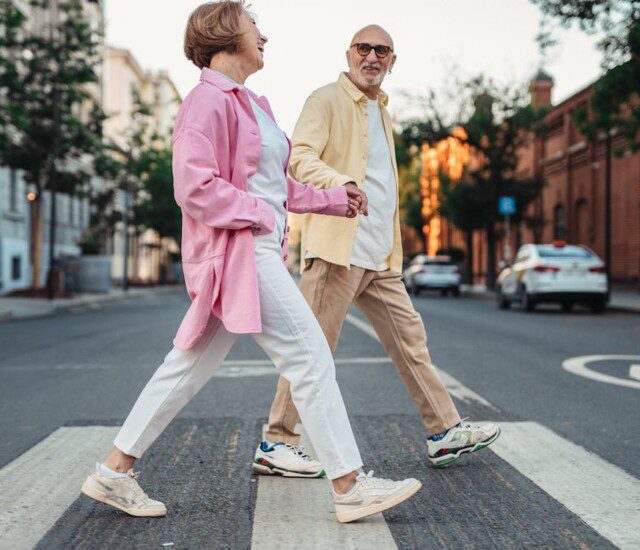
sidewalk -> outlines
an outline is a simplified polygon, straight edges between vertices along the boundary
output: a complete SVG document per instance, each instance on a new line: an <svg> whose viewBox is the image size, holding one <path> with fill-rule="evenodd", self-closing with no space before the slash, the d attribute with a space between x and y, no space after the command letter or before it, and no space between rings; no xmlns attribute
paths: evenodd
<svg viewBox="0 0 640 550"><path fill-rule="evenodd" d="M183 290L184 284L166 285L154 287L137 287L131 288L126 292L120 289L114 289L107 293L86 293L77 295L71 298L64 298L49 300L42 298L4 297L0 296L0 322L40 317L50 315L56 312L76 309L125 300L151 296L160 293Z"/></svg>
<svg viewBox="0 0 640 550"><path fill-rule="evenodd" d="M640 314L640 292L632 289L633 288L617 287L614 285L611 294L610 300L607 306L607 310L616 311L635 312ZM473 287L466 285L462 285L461 290L464 295L476 297L481 299L494 300L495 296L494 292L490 291L483 285L473 285Z"/></svg>

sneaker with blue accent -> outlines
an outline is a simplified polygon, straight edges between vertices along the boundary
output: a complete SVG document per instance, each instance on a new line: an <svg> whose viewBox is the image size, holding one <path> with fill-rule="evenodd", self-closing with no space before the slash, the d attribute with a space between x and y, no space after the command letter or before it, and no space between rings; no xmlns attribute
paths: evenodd
<svg viewBox="0 0 640 550"><path fill-rule="evenodd" d="M319 478L325 475L324 470L320 462L314 459L305 452L304 448L298 445L292 445L280 442L273 444L267 441L262 441L256 451L254 461L252 465L253 471L259 474L268 475L279 475L284 477L307 478Z"/></svg>
<svg viewBox="0 0 640 550"><path fill-rule="evenodd" d="M427 439L428 457L433 467L442 467L458 459L462 454L469 453L485 448L496 440L502 432L496 423L471 423L464 420L461 423L436 436L431 436Z"/></svg>

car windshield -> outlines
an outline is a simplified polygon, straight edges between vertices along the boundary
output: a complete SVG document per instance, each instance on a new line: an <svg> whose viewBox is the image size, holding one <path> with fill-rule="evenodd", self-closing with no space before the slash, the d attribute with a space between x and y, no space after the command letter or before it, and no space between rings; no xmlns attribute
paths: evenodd
<svg viewBox="0 0 640 550"><path fill-rule="evenodd" d="M576 246L572 246L556 247L552 245L540 245L536 247L541 258L574 258L585 259L594 257L587 249Z"/></svg>

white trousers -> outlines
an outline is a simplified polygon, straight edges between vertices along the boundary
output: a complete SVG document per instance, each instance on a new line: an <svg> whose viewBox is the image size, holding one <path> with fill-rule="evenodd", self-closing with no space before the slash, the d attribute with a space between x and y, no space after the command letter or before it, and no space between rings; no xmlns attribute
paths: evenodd
<svg viewBox="0 0 640 550"><path fill-rule="evenodd" d="M329 478L334 479L362 467L362 462L335 377L333 357L324 335L313 313L281 260L281 251L278 232L254 237L255 242L262 325L262 333L252 335L256 342L269 356L281 375L290 382L292 398L311 442ZM186 403L199 391L218 369L230 351L238 336L227 331L217 318L212 317L212 321L198 344L188 351L173 348L142 391L114 442L115 446L128 455L140 458Z"/></svg>

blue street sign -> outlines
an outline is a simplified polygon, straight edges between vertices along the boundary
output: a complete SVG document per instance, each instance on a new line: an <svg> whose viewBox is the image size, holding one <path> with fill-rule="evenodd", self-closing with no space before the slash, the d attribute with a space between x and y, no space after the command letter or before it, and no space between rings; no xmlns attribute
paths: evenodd
<svg viewBox="0 0 640 550"><path fill-rule="evenodd" d="M503 196L499 198L498 208L501 215L508 215L515 214L516 210L516 202L514 196Z"/></svg>

